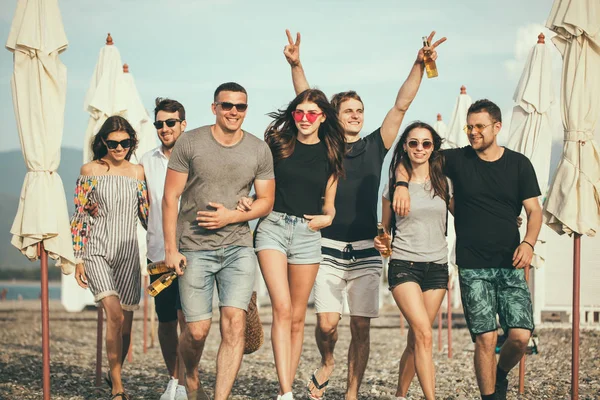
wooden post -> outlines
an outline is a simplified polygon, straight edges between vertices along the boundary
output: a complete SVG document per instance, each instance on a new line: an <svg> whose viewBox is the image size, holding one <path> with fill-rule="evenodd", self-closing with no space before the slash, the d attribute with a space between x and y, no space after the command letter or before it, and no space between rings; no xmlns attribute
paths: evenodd
<svg viewBox="0 0 600 400"><path fill-rule="evenodd" d="M43 384L43 400L50 400L50 364L49 323L49 300L48 277L48 255L44 248L43 242L38 242L38 256L41 262L41 300L42 322L42 348L43 352L42 356Z"/></svg>
<svg viewBox="0 0 600 400"><path fill-rule="evenodd" d="M97 303L97 332L96 371L96 376L95 383L96 387L100 387L102 384L102 358L103 336L103 308L101 303Z"/></svg>
<svg viewBox="0 0 600 400"><path fill-rule="evenodd" d="M147 274L144 278L144 290L143 309L144 307L143 314L143 354L147 353L147 347L148 325L148 295L145 289L149 284L149 278Z"/></svg>
<svg viewBox="0 0 600 400"><path fill-rule="evenodd" d="M526 355L524 354L521 359L519 363L519 394L524 394L524 389L525 365L525 361ZM527 265L524 270L526 282L529 282L530 265Z"/></svg>
<svg viewBox="0 0 600 400"><path fill-rule="evenodd" d="M442 315L441 306L438 312L438 352L442 352Z"/></svg>
<svg viewBox="0 0 600 400"><path fill-rule="evenodd" d="M452 358L452 311L451 290L451 286L450 286L448 291L447 292L447 321L448 343L448 358Z"/></svg>

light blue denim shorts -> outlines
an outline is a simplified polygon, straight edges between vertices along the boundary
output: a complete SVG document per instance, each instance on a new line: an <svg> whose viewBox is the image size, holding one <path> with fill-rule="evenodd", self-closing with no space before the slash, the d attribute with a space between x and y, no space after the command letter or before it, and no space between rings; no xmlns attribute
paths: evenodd
<svg viewBox="0 0 600 400"><path fill-rule="evenodd" d="M219 307L235 307L246 311L252 295L257 264L256 257L252 248L243 246L229 246L215 250L195 251L180 251L187 258L187 266L183 275L178 278L181 304L187 323L205 320L212 318L212 304L215 281L217 286L219 301Z"/></svg>
<svg viewBox="0 0 600 400"><path fill-rule="evenodd" d="M304 218L289 215L280 212L272 211L270 214L260 220L257 226L254 239L255 250L257 253L263 250L276 250L281 252L286 255L289 264L319 264L322 258L321 253L321 232L312 230L308 226L309 221Z"/></svg>

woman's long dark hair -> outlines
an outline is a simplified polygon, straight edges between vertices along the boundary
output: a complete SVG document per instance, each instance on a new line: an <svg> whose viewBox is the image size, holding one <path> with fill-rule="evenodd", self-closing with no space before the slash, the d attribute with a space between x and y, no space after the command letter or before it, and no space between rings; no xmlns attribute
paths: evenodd
<svg viewBox="0 0 600 400"><path fill-rule="evenodd" d="M138 144L137 134L129 122L123 117L115 115L108 118L101 127L98 132L94 137L92 143L93 160L96 160L100 163L106 165L110 168L106 162L101 159L109 153L105 143L110 133L118 131L125 131L129 136L129 138L132 142L131 146L125 157L128 162L136 149Z"/></svg>
<svg viewBox="0 0 600 400"><path fill-rule="evenodd" d="M448 205L450 199L448 182L443 172L443 157L439 151L443 140L431 125L420 121L415 121L406 127L394 149L389 171L389 198L393 203L394 189L394 185L396 181L395 173L398 166L402 164L408 173L409 181L412 176L412 165L408 155L404 148L404 144L406 144L409 133L416 128L422 128L429 131L433 140L434 148L429 159L429 175L434 195L440 197ZM395 229L395 213L392 211L392 222L391 227Z"/></svg>
<svg viewBox="0 0 600 400"><path fill-rule="evenodd" d="M344 175L343 162L345 154L345 138L344 131L338 119L336 111L329 102L323 92L317 89L307 89L298 95L294 100L289 103L288 107L268 114L274 121L270 123L265 132L265 142L270 146L275 163L288 157L294 152L298 131L292 113L298 105L304 102L311 102L316 104L322 111L326 118L319 128L318 137L326 146L330 174L338 178Z"/></svg>

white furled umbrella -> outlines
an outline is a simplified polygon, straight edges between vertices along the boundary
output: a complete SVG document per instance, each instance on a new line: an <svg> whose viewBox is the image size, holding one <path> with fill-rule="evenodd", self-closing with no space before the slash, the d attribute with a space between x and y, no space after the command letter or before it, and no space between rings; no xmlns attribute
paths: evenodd
<svg viewBox="0 0 600 400"><path fill-rule="evenodd" d="M438 133L443 140L442 147L442 149L451 148L448 146L447 139L447 127L445 123L444 123L442 119L442 116L439 112L437 115L437 119L433 126L434 130Z"/></svg>
<svg viewBox="0 0 600 400"><path fill-rule="evenodd" d="M122 92L124 86L119 84L123 74L121 57L118 49L113 43L112 37L109 32L106 41L106 45L101 49L95 69L91 79L90 84L84 100L84 110L90 114L90 119L85 133L83 157L83 162L86 163L92 160L93 155L91 151L91 142L93 138L107 118L113 115L122 115L126 107L125 102L126 94Z"/></svg>
<svg viewBox="0 0 600 400"><path fill-rule="evenodd" d="M594 236L600 224L600 155L593 134L600 114L600 4L597 0L555 0L546 26L558 34L552 40L563 56L563 67L561 85L561 113L565 132L563 154L544 204L544 217L546 224L560 234L574 234L573 298L572 365L571 396L578 399L579 345L580 255L581 235Z"/></svg>
<svg viewBox="0 0 600 400"><path fill-rule="evenodd" d="M550 157L552 142L552 125L550 115L551 109L555 103L555 97L553 87L551 54L545 43L545 35L539 34L537 43L530 51L519 82L514 94L513 99L516 104L513 110L507 147L528 157L534 166L539 186L543 197L546 192L550 169ZM541 232L536 243L532 265L537 268L543 265L545 257L544 246L545 240L543 232ZM526 222L521 227L522 234L526 229Z"/></svg>
<svg viewBox="0 0 600 400"><path fill-rule="evenodd" d="M14 55L14 70L11 82L14 109L23 154L28 171L25 177L17 213L11 229L13 236L11 242L31 260L41 258L43 381L43 399L50 399L49 338L48 283L48 256L56 260L66 274L74 271L74 260L68 214L62 181L57 172L59 164L63 129L67 71L58 56L68 45L57 0L19 0L6 46Z"/></svg>
<svg viewBox="0 0 600 400"><path fill-rule="evenodd" d="M470 145L467 136L463 129L467 122L467 112L472 102L471 97L467 94L465 85L460 87L460 94L456 101L451 120L448 126L447 135L447 145L450 148L458 148Z"/></svg>

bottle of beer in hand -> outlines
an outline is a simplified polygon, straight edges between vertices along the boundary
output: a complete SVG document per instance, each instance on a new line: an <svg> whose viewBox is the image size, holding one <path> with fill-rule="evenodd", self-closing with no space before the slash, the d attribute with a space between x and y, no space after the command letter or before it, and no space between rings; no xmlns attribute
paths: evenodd
<svg viewBox="0 0 600 400"><path fill-rule="evenodd" d="M153 262L147 265L147 271L149 275L155 275L173 271L173 270L167 267L165 261L163 260L164 261Z"/></svg>
<svg viewBox="0 0 600 400"><path fill-rule="evenodd" d="M381 252L382 257L386 258L391 256L392 252L391 247L391 239L389 235L385 232L385 228L381 222L380 221L377 225L377 232L379 240L386 246L386 250Z"/></svg>
<svg viewBox="0 0 600 400"><path fill-rule="evenodd" d="M431 58L431 54L430 50L426 50L425 52L424 50L424 63L428 79L429 78L433 78L438 76L437 66L436 65L435 61ZM430 44L427 37L423 37L423 46L429 48Z"/></svg>
<svg viewBox="0 0 600 400"><path fill-rule="evenodd" d="M177 277L177 273L174 271L161 275L158 279L148 286L147 291L148 294L153 297L157 296L158 294L172 284Z"/></svg>

